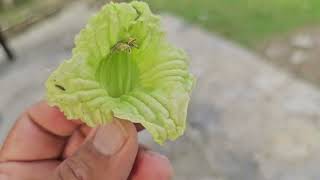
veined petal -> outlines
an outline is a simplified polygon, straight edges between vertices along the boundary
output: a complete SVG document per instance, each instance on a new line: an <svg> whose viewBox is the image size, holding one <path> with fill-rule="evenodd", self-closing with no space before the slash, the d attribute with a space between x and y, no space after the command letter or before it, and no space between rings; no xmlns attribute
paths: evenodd
<svg viewBox="0 0 320 180"><path fill-rule="evenodd" d="M86 26L75 39L75 47L72 52L72 58L64 62L51 74L46 83L48 103L53 106L58 106L64 113L68 119L80 119L92 127L109 122L115 117L142 124L151 134L157 143L162 144L168 139L173 140L182 135L185 129L187 110L194 79L188 70L189 66L187 56L183 50L174 47L166 40L165 35L160 26L160 18L152 14L147 4L142 2L133 2L129 3L110 3L103 7L101 11L92 17Z"/></svg>

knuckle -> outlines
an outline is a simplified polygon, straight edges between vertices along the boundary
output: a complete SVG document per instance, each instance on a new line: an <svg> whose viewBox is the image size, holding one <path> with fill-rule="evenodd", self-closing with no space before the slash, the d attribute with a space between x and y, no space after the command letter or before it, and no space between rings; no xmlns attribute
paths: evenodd
<svg viewBox="0 0 320 180"><path fill-rule="evenodd" d="M88 180L92 179L92 175L93 175L92 169L87 162L79 158L72 158L67 160L59 167L58 172L58 179L61 180Z"/></svg>

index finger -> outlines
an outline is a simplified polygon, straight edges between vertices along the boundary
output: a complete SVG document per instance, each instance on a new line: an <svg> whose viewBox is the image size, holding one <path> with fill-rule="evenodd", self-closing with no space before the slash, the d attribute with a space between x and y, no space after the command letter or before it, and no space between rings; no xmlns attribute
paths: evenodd
<svg viewBox="0 0 320 180"><path fill-rule="evenodd" d="M9 133L4 143L0 152L0 162L7 161L29 161L42 160L55 159L59 158L69 137L81 124L77 121L70 121L66 119L64 115L59 109L55 107L50 107L44 100L28 108L26 112L22 113Z"/></svg>

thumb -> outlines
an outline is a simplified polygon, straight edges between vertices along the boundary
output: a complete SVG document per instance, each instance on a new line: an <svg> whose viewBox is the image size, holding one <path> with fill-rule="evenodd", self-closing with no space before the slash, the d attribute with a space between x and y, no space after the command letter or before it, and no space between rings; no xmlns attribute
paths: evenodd
<svg viewBox="0 0 320 180"><path fill-rule="evenodd" d="M103 180L107 179L114 180L126 180L128 177L132 168L138 150L137 133L134 125L127 121L117 119L106 125L100 127L89 135L89 138L84 145L80 147L78 151L72 156L64 161L56 170L54 179L59 180Z"/></svg>

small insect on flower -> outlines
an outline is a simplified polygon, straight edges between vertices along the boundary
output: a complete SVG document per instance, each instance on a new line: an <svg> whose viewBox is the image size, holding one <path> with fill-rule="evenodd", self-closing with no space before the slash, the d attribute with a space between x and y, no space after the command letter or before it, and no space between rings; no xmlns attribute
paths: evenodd
<svg viewBox="0 0 320 180"><path fill-rule="evenodd" d="M55 87L63 91L67 91L66 90L63 86L55 84Z"/></svg>
<svg viewBox="0 0 320 180"><path fill-rule="evenodd" d="M127 42L128 45L132 48L138 48L137 41L135 38L130 37Z"/></svg>
<svg viewBox="0 0 320 180"><path fill-rule="evenodd" d="M131 52L131 48L128 44L121 42L120 42L116 44L112 50L115 51L125 51L130 53Z"/></svg>
<svg viewBox="0 0 320 180"><path fill-rule="evenodd" d="M138 46L136 42L136 39L131 37L129 38L127 38L129 39L125 41L121 41L116 44L112 49L112 51L122 51L122 52L124 51L130 53L131 53L131 52L133 48L138 48Z"/></svg>

